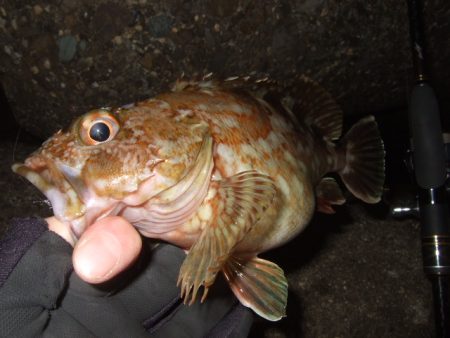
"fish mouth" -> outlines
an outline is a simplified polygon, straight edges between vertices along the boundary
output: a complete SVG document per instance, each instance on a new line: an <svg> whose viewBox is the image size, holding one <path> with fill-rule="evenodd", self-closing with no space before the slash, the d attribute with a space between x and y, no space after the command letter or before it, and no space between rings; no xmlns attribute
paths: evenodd
<svg viewBox="0 0 450 338"><path fill-rule="evenodd" d="M86 206L77 192L61 170L54 164L44 160L31 157L24 162L26 163L17 163L12 165L12 171L25 178L43 193L50 202L53 210L54 216L60 221L69 225L77 238L86 227L85 213L86 215Z"/></svg>
<svg viewBox="0 0 450 338"><path fill-rule="evenodd" d="M25 178L43 193L51 203L55 215L59 220L67 222L83 216L85 212L85 206L84 204L70 183L58 169L59 175L55 175L54 171L48 166L42 166L38 167L27 164L17 163L12 166L12 171L18 174Z"/></svg>
<svg viewBox="0 0 450 338"><path fill-rule="evenodd" d="M101 198L85 185L81 177L80 169L74 168L64 164L44 158L43 156L36 155L30 157L23 163L17 163L12 166L12 171L25 178L42 192L50 202L55 217L70 228L73 236L73 240L76 241L88 227L96 221L109 215L116 215L124 205L116 200L109 198Z"/></svg>

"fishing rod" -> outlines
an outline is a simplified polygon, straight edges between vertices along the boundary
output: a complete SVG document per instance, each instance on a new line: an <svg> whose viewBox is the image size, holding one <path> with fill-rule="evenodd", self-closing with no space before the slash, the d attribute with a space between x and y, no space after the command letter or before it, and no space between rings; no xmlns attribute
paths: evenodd
<svg viewBox="0 0 450 338"><path fill-rule="evenodd" d="M421 227L422 250L424 271L432 283L436 332L436 337L450 337L450 287L450 232L448 195L446 189L447 174L445 150L439 112L438 102L433 89L430 85L425 63L424 32L422 21L423 7L421 0L407 0L415 77L415 85L411 93L409 105L409 117L410 133L412 141L412 150L413 166L418 193L418 202Z"/></svg>

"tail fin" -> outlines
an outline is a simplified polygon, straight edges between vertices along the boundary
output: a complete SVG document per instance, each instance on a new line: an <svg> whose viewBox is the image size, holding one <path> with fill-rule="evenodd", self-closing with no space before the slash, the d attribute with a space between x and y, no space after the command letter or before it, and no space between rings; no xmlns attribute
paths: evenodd
<svg viewBox="0 0 450 338"><path fill-rule="evenodd" d="M376 203L380 201L383 189L385 174L384 148L382 140L380 136L377 124L373 116L370 116L362 119L354 125L343 138L339 152L345 154L346 161L344 167L338 172L349 191L358 198L368 203Z"/></svg>

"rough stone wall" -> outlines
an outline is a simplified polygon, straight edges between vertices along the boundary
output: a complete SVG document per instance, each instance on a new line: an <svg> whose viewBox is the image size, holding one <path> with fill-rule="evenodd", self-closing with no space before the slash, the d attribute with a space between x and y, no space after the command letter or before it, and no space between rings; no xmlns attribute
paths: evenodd
<svg viewBox="0 0 450 338"><path fill-rule="evenodd" d="M0 78L13 111L19 123L34 134L44 138L90 108L113 105L120 105L148 97L168 88L169 84L183 73L188 77L212 72L222 76L253 74L257 76L268 75L284 84L293 83L299 74L306 74L324 85L338 100L346 112L362 114L404 106L411 86L411 71L406 1L388 0L381 1L345 0L283 0L261 1L240 0L192 1L177 0L77 1L73 0L13 1L1 0L0 6ZM430 42L439 48L434 54L434 60L439 68L437 82L441 88L450 82L449 70L443 71L449 48L442 45L442 38L448 30L449 4L444 0L426 1L427 20L429 32L434 34Z"/></svg>

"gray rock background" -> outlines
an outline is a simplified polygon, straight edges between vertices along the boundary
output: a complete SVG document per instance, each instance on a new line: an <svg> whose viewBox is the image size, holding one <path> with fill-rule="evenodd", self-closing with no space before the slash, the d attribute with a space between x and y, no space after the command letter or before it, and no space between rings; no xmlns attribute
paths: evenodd
<svg viewBox="0 0 450 338"><path fill-rule="evenodd" d="M324 85L337 99L347 113L363 114L405 106L412 83L406 1L389 0L368 2L360 0L275 0L267 1L233 0L200 1L172 0L84 1L64 0L28 1L3 1L0 6L0 78L16 118L23 127L34 134L44 138L87 110L95 107L126 104L158 93L183 74L189 77L213 72L222 76L253 74L257 76L268 75L286 85L294 82L297 75L306 74ZM425 13L434 81L439 93L445 93L450 83L450 70L446 65L450 55L449 48L445 45L448 38L450 10L450 3L444 0L425 1Z"/></svg>
<svg viewBox="0 0 450 338"><path fill-rule="evenodd" d="M405 1L291 0L256 1L244 0L188 1L178 0L77 1L73 0L17 1L0 0L0 77L11 112L6 114L5 105L1 103L0 168L0 236L7 228L10 218L16 216L48 216L51 212L39 192L23 179L12 174L9 167L16 160L22 160L53 132L69 123L71 119L94 107L124 104L157 94L183 73L188 77L199 76L212 72L222 76L241 75L268 76L288 86L301 74L306 74L324 85L337 99L347 114L346 124L369 112L376 114L387 149L387 186L408 182L408 175L401 166L407 140L407 124L404 118L408 95L412 87L410 53ZM412 220L395 220L386 215L386 205L367 206L352 199L333 216L318 215L304 233L287 245L268 254L286 270L290 286L288 317L277 323L256 321L251 337L431 337L433 332L431 289L422 272L418 221ZM448 42L450 27L450 2L443 0L427 0L425 4L425 19L432 79L440 100L445 124L449 122L450 52ZM12 114L22 130L19 135L15 132Z"/></svg>

